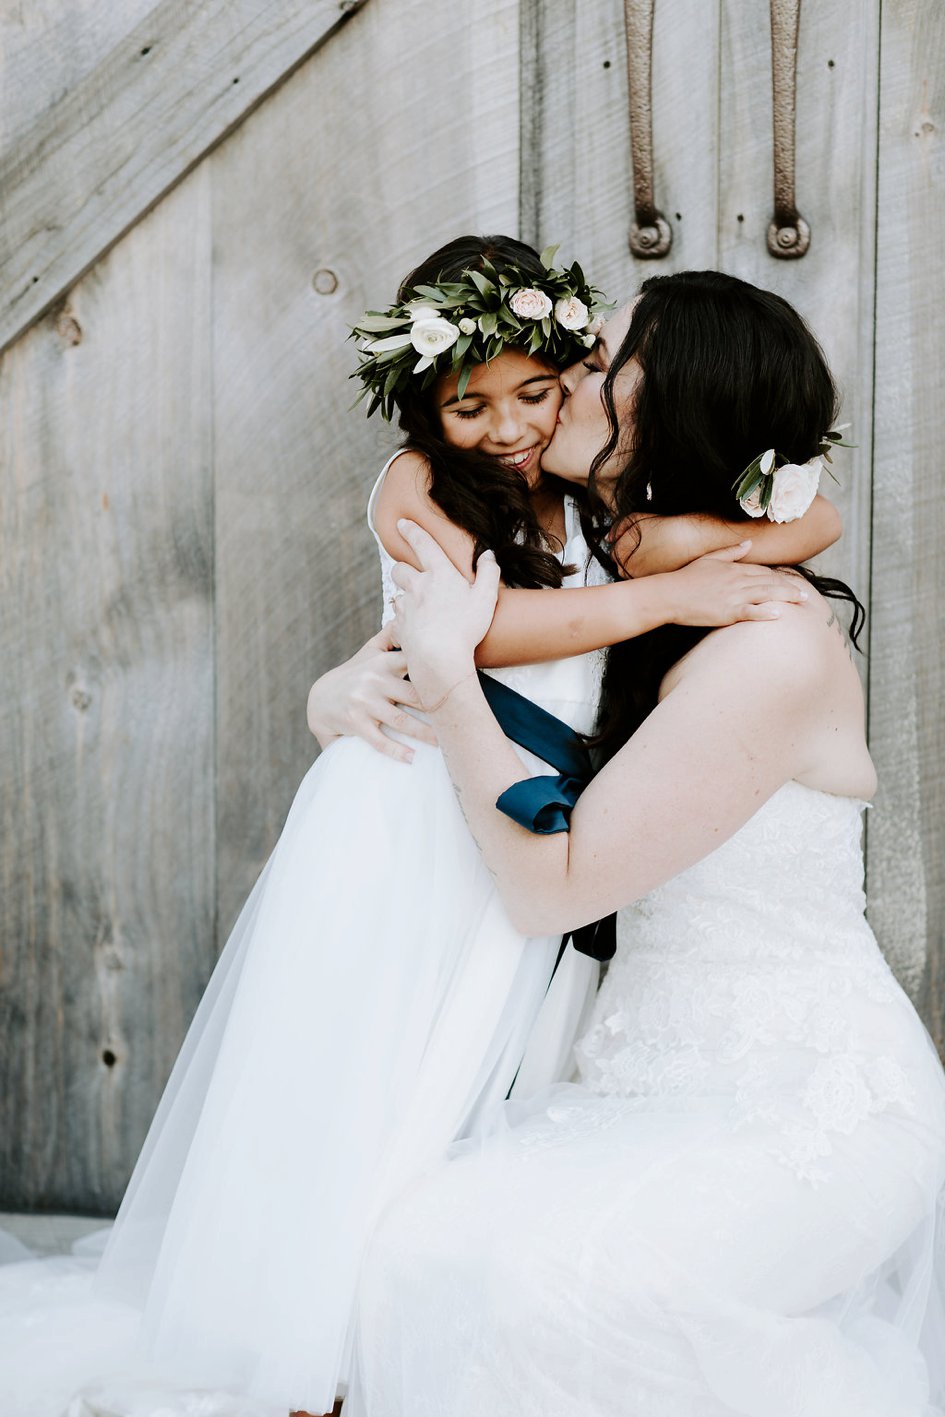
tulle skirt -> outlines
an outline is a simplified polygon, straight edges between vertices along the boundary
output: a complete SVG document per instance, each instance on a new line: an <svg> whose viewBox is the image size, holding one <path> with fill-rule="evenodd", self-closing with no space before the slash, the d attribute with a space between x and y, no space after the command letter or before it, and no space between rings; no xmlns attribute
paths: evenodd
<svg viewBox="0 0 945 1417"><path fill-rule="evenodd" d="M568 950L548 992L560 940L525 939L512 929L462 816L439 751L420 746L410 767L383 759L363 744L346 738L325 751L299 788L278 846L239 918L191 1027L146 1141L91 1291L82 1261L6 1267L7 1309L0 1330L0 1410L4 1417L56 1417L74 1386L113 1374L118 1386L99 1388L102 1410L250 1412L327 1411L344 1385L350 1353L352 1309L364 1246L380 1210L412 1179L439 1160L456 1137L469 1136L511 1089L534 1031L523 1074L532 1088L562 1075L580 1016L596 985L596 964ZM31 1324L58 1362L30 1371L21 1340ZM159 1385L151 1390L122 1386L125 1377ZM240 1396L213 1399L201 1388Z"/></svg>
<svg viewBox="0 0 945 1417"><path fill-rule="evenodd" d="M580 1085L553 1089L542 1098L501 1108L493 1134L482 1142L462 1142L444 1165L412 1185L388 1210L374 1236L362 1276L356 1374L344 1417L696 1417L939 1417L945 1409L945 1109L940 1065L914 1019L915 1109L889 1108L836 1135L816 1181L799 1175L778 1156L779 1136L762 1118L734 1128L724 1086L685 1096L602 1096Z"/></svg>

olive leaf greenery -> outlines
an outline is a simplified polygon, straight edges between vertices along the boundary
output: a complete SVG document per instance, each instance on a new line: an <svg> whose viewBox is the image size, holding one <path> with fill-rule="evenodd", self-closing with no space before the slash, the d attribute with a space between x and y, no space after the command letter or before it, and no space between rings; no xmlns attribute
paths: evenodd
<svg viewBox="0 0 945 1417"><path fill-rule="evenodd" d="M560 367L579 359L593 341L587 328L608 306L598 289L589 284L578 262L562 269L554 266L558 245L544 249L539 258L545 274L540 280L510 267L499 272L489 260L483 260L478 269L465 271L461 278L435 285L421 284L405 293L405 298L385 311L368 310L352 328L350 337L360 341L359 364L350 376L363 384L354 406L368 397L368 417L378 410L387 421L393 420L399 395L414 381L423 390L444 374L458 374L458 397L464 397L473 368L494 359L509 345L531 356L539 353ZM535 290L547 297L551 312L535 320L516 314L510 301L521 290ZM414 341L415 331L435 320L448 322L448 328L436 327L442 339L456 336L441 349L424 355ZM581 301L589 314L580 329L571 329L554 316L557 303L574 299ZM415 320L410 308L420 304L431 309L421 320Z"/></svg>
<svg viewBox="0 0 945 1417"><path fill-rule="evenodd" d="M767 511L773 491L775 473L779 467L790 465L790 459L771 448L754 458L735 481L732 489L739 503L750 497L758 488L758 504L762 512ZM822 458L825 470L835 483L840 483L831 467L831 450L838 448L857 448L856 444L844 440L841 435L848 423L826 432L817 449L815 456Z"/></svg>
<svg viewBox="0 0 945 1417"><path fill-rule="evenodd" d="M818 447L818 453L824 460L828 474L834 481L839 482L831 468L832 459L831 454L832 450L839 447L851 449L858 447L855 443L845 441L840 434L851 425L846 423L827 431Z"/></svg>
<svg viewBox="0 0 945 1417"><path fill-rule="evenodd" d="M773 475L777 466L785 464L788 459L782 458L772 449L768 449L753 460L738 478L733 486L736 499L740 502L752 495L759 488L759 504L762 510L766 511L770 502L774 479Z"/></svg>

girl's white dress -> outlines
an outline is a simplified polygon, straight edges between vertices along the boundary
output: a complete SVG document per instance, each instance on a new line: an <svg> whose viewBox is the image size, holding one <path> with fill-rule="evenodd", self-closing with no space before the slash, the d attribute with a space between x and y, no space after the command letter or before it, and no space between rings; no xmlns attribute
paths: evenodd
<svg viewBox="0 0 945 1417"><path fill-rule="evenodd" d="M196 1014L145 1143L88 1299L88 1280L64 1266L10 1265L0 1272L0 1412L5 1417L56 1417L75 1385L110 1374L75 1412L258 1413L330 1410L349 1363L351 1316L363 1246L380 1208L507 1095L566 1076L576 1025L597 984L597 965L569 947L549 989L560 939L525 939L512 928L460 811L439 751L418 744L413 765L395 764L353 738L330 745L302 781L277 846L238 920ZM580 732L593 728L603 656L588 655L496 674ZM588 556L575 505L568 502L565 559L577 567L565 584L584 585ZM386 604L392 563L381 547ZM545 767L524 753L527 772Z"/></svg>
<svg viewBox="0 0 945 1417"><path fill-rule="evenodd" d="M357 1374L343 1417L837 1417L939 1417L945 1410L945 1078L929 1038L881 956L863 915L860 803L789 783L716 852L620 914L618 948L577 1051L582 1082L501 1109L491 1137L466 1143L390 1208L372 1240L362 1279Z"/></svg>

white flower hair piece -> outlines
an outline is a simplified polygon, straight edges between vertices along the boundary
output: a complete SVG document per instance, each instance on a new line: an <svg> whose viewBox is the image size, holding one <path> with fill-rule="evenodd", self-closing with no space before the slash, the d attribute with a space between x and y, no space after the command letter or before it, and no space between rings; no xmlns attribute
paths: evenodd
<svg viewBox="0 0 945 1417"><path fill-rule="evenodd" d="M767 516L769 520L782 524L797 520L805 514L817 494L822 474L826 471L836 481L830 467L832 449L839 447L852 448L857 445L843 441L841 433L851 425L843 424L825 434L815 455L804 464L795 464L772 448L766 450L753 460L733 484L733 490L741 508L752 518Z"/></svg>
<svg viewBox="0 0 945 1417"><path fill-rule="evenodd" d="M477 268L464 271L459 279L406 291L407 298L385 311L368 311L350 332L359 341L359 363L351 377L360 379L363 387L357 401L369 395L368 417L379 409L386 420L392 420L399 397L416 378L425 389L441 374L458 374L458 397L464 396L473 367L493 360L507 347L519 348L527 355L541 354L559 367L580 359L603 322L602 311L610 308L576 263L564 269L553 266L557 245L541 252L542 279L505 265L500 273L487 259Z"/></svg>

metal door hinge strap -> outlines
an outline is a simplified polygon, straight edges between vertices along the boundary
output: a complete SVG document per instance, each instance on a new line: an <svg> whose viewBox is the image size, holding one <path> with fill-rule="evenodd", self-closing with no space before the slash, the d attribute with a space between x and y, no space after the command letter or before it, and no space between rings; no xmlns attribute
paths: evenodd
<svg viewBox="0 0 945 1417"><path fill-rule="evenodd" d="M672 242L672 230L664 215L656 207L654 197L652 105L652 49L655 0L624 0L628 70L629 108L634 206L634 217L629 236L630 252L638 258L651 259L663 257L669 252Z"/></svg>
<svg viewBox="0 0 945 1417"><path fill-rule="evenodd" d="M797 54L801 0L770 0L773 106L773 166L774 214L767 231L767 246L771 255L780 259L799 259L807 252L810 242L810 228L797 209L795 199L796 77Z"/></svg>

